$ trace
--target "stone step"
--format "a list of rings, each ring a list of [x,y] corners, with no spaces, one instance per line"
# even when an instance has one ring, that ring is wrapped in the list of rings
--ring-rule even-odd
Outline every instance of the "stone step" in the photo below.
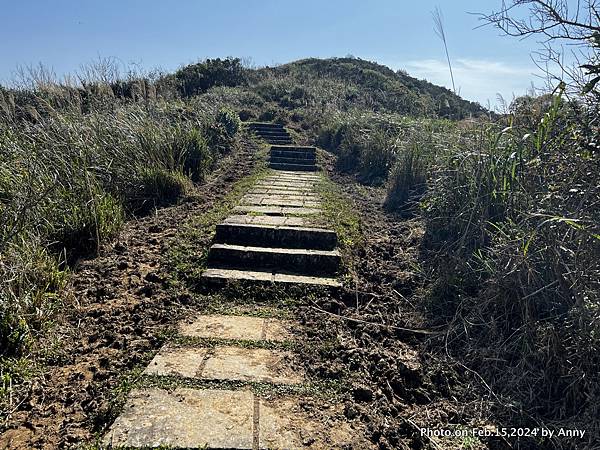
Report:
[[[200,315],[181,323],[178,330],[180,335],[193,338],[222,339],[252,341],[269,341],[278,342],[293,341],[293,336],[290,331],[293,327],[290,321],[284,321],[273,318],[254,317],[250,316],[222,315]]]
[[[247,194],[242,197],[242,201],[246,203],[267,205],[274,204],[279,205],[283,203],[284,207],[286,202],[318,202],[321,198],[315,194],[303,194],[295,195],[288,193],[281,195],[259,194]],[[288,204],[291,206],[304,206],[297,204]]]
[[[290,144],[294,142],[290,139],[273,139],[266,137],[268,138],[263,138],[267,143],[272,144]]]
[[[271,226],[248,224],[221,223],[216,226],[216,232],[215,241],[219,243],[265,247],[304,249],[333,250],[337,244],[337,236],[335,232],[326,229],[278,226]]]
[[[315,161],[314,156],[312,159],[308,159],[293,157],[282,157],[270,155],[270,163],[281,164],[285,164],[314,165]]]
[[[262,136],[281,136],[290,137],[290,134],[284,129],[255,129],[254,132]]]
[[[171,376],[203,380],[217,380],[270,383],[277,384],[298,384],[304,381],[303,372],[298,368],[292,369],[288,363],[291,358],[291,354],[284,351],[256,348],[219,346],[214,348],[190,347],[164,347],[157,353],[144,372],[145,375]]]
[[[231,224],[259,225],[274,226],[297,227],[310,227],[311,223],[307,218],[299,217],[273,216],[265,215],[233,215],[226,218],[224,222]]]
[[[339,270],[341,259],[339,250],[321,250],[259,247],[216,243],[211,246],[209,251],[208,262],[212,267],[243,269],[252,268],[252,269],[286,271],[301,275],[335,275]]]
[[[315,152],[302,151],[288,150],[276,150],[270,149],[270,157],[283,157],[303,159],[314,161],[316,158]]]
[[[304,207],[284,207],[278,206],[244,205],[240,205],[233,208],[233,212],[237,212],[251,214],[255,213],[276,216],[309,216],[319,214],[323,211],[319,208],[311,207],[312,208]]]
[[[314,164],[300,164],[280,163],[276,163],[270,162],[269,165],[270,168],[275,170],[298,171],[317,171],[319,167]]]
[[[249,191],[249,194],[254,195],[291,195],[307,197],[315,195],[315,190],[311,187],[294,186],[288,185],[284,186],[280,185],[273,185],[263,184],[265,185],[256,186],[254,189],[258,192]],[[270,192],[264,193],[258,191],[265,190]]]
[[[280,196],[253,196],[247,195],[242,198],[242,205],[265,206],[294,207],[297,208],[319,208],[321,205],[319,201],[304,199],[294,199],[294,200]]]
[[[230,282],[234,282],[243,281],[253,283],[263,283],[267,284],[274,283],[321,286],[331,288],[336,288],[341,286],[340,282],[336,279],[332,277],[323,277],[296,275],[269,271],[257,271],[233,269],[213,268],[209,268],[202,273],[202,277],[206,280],[221,285]]]
[[[248,127],[253,130],[258,129],[284,129],[284,127],[282,124],[265,122],[250,122],[252,123],[248,123]]]
[[[286,151],[301,152],[315,154],[317,148],[310,146],[285,145],[272,145],[270,149],[271,151],[288,152]]]

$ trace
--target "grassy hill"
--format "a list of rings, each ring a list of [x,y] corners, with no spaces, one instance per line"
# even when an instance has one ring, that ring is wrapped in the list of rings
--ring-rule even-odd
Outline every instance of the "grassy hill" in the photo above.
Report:
[[[368,61],[352,58],[306,59],[276,67],[248,69],[232,58],[202,61],[169,74],[121,75],[109,64],[92,65],[76,84],[60,83],[36,71],[20,88],[0,88],[0,350],[4,386],[20,383],[20,368],[60,309],[68,306],[62,297],[74,260],[95,254],[101,246],[117,237],[126,219],[145,214],[157,207],[172,204],[195,190],[239,142],[242,121],[254,120],[283,122],[300,142],[315,144],[328,151],[339,175],[370,186],[385,197],[385,209],[396,224],[412,220],[424,229],[419,267],[410,268],[419,275],[418,306],[428,327],[443,331],[444,341],[432,340],[432,353],[440,349],[486,381],[503,418],[512,426],[552,423],[582,428],[597,416],[600,306],[599,151],[598,102],[567,101],[559,90],[540,97],[519,99],[508,116],[491,120],[482,106],[463,100],[446,89]]]
[[[416,116],[439,117],[457,119],[485,115],[486,111],[478,104],[463,99],[444,87],[437,86],[424,80],[419,80],[402,71],[395,72],[386,66],[362,59],[346,58],[319,59],[313,58],[296,61],[273,68],[262,69],[258,71],[262,76],[290,77],[299,85],[319,84],[322,80],[340,84],[338,93],[345,93],[343,99],[348,103],[347,107],[371,109],[375,111],[398,113]]]

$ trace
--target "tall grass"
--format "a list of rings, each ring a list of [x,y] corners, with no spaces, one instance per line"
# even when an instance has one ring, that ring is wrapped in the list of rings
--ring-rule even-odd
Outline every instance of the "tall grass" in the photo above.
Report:
[[[155,98],[156,86],[145,79],[121,81],[108,75],[96,80],[87,79],[80,85],[62,84],[42,75],[21,88],[0,90],[0,357],[17,356],[27,350],[50,317],[60,298],[69,265],[80,257],[96,253],[103,243],[117,236],[126,218],[131,215],[145,213],[158,206],[173,203],[190,191],[193,182],[201,182],[223,154],[228,151],[239,128],[239,120],[234,112],[222,108],[218,101],[206,101],[198,97],[188,100]]]
[[[494,391],[512,400],[515,414],[511,419],[526,422],[524,411],[543,420],[568,420],[581,425],[586,417],[598,417],[598,405],[592,400],[600,388],[596,375],[600,362],[600,231],[598,195],[599,154],[588,146],[597,139],[597,129],[588,127],[596,111],[564,102],[559,94],[538,99],[543,106],[535,119],[513,115],[503,124],[490,124],[452,151],[438,156],[424,201],[427,232],[426,247],[435,279],[427,304],[433,322],[447,325],[446,347],[452,354],[464,360],[484,378]]]

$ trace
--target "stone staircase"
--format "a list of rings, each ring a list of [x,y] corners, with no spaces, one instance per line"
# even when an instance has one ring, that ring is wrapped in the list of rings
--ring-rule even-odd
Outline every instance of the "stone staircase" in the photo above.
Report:
[[[316,148],[308,146],[282,145],[271,145],[270,152],[269,167],[277,170],[294,171],[317,171],[318,168],[316,164]]]
[[[217,226],[214,242],[209,251],[208,266],[202,276],[208,281],[245,280],[335,286],[339,285],[335,277],[340,267],[341,260],[335,232],[316,225],[320,212],[321,200],[315,189],[321,175],[302,171],[275,171],[270,175],[261,180],[246,194],[230,216]]]
[[[248,128],[258,136],[267,141],[268,143],[276,145],[283,145],[292,144],[293,142],[291,137],[287,130],[282,125],[274,123],[268,123],[252,122],[248,124]]]

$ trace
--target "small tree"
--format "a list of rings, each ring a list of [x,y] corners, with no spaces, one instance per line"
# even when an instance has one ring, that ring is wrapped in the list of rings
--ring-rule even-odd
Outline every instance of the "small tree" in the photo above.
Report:
[[[550,81],[567,81],[570,87],[580,93],[592,93],[599,97],[600,93],[596,88],[600,80],[600,7],[595,0],[584,0],[575,2],[567,0],[514,0],[509,4],[503,3],[500,9],[489,14],[481,14],[480,18],[484,23],[493,25],[509,36],[521,37],[536,36],[541,37],[542,48],[537,53],[536,63],[545,73]],[[573,62],[569,63],[565,60],[565,46],[570,49]],[[557,67],[560,74],[556,73]]]

